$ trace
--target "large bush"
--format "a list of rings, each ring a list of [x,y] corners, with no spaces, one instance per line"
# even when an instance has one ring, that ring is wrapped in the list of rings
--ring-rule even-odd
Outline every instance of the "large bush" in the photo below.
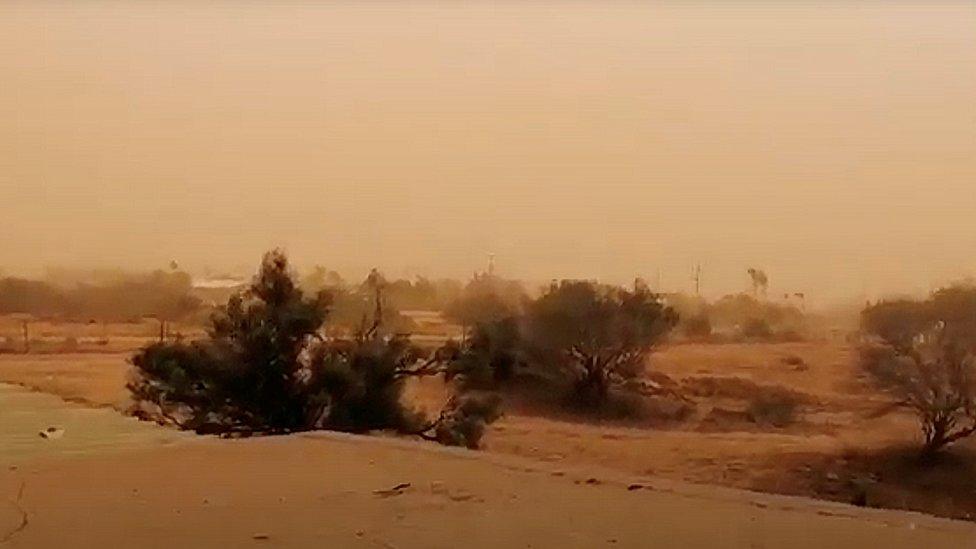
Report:
[[[43,282],[16,278],[5,278],[0,280],[0,313],[5,314],[14,313],[44,316],[63,314],[67,311],[69,301],[63,292]]]
[[[498,320],[483,322],[475,325],[462,350],[456,348],[448,370],[449,376],[459,376],[469,386],[488,387],[513,380],[524,363],[523,344],[518,317],[509,317]]]
[[[495,387],[514,380],[533,381],[532,386],[548,396],[568,389],[566,396],[572,405],[587,408],[607,408],[613,387],[625,389],[635,397],[661,391],[643,377],[647,355],[677,323],[677,314],[643,285],[636,285],[633,290],[586,281],[564,281],[554,284],[535,300],[523,299],[521,310],[499,318],[490,316],[474,325],[469,339],[451,351],[449,374],[461,376],[466,383],[478,387]]]
[[[868,370],[884,389],[892,393],[916,413],[924,437],[923,454],[931,454],[950,444],[976,433],[976,359],[971,348],[956,341],[943,332],[934,331],[917,340],[910,351],[886,353],[881,352],[865,353],[862,357]]]
[[[889,345],[905,353],[912,348],[914,339],[933,325],[934,321],[930,309],[925,303],[904,299],[889,301],[884,301],[868,307],[861,312],[861,327],[864,332],[877,336]]]
[[[925,300],[902,299],[882,301],[864,308],[861,315],[861,327],[863,332],[877,337],[903,353],[911,349],[921,335],[937,327],[948,338],[958,343],[976,346],[976,286],[967,283],[954,285],[934,292]]]
[[[445,317],[465,327],[473,327],[483,324],[500,321],[519,314],[526,297],[525,290],[519,282],[503,279],[492,274],[478,274],[468,283],[456,298],[447,304],[444,311]]]
[[[403,337],[386,338],[371,336],[347,340],[326,340],[312,349],[309,364],[309,375],[305,389],[312,407],[312,427],[357,432],[379,429],[393,429],[403,432],[417,431],[424,422],[419,415],[405,407],[401,401],[403,384],[422,358],[422,354]]]
[[[522,327],[527,362],[533,367],[570,380],[576,402],[597,405],[605,403],[613,385],[626,383],[642,374],[647,356],[653,348],[677,323],[677,316],[671,309],[664,306],[656,295],[644,288],[630,290],[583,281],[564,281],[552,286],[548,291],[528,305]]]
[[[976,432],[976,315],[976,289],[970,286],[959,286],[937,291],[925,301],[900,300],[877,303],[862,312],[862,330],[877,337],[880,341],[866,344],[861,351],[861,365],[880,388],[893,394],[912,409],[918,418],[924,439],[923,454],[930,454]]]
[[[802,311],[791,305],[774,303],[745,294],[726,295],[707,307],[707,315],[714,329],[725,331],[731,331],[742,338],[764,340],[780,338],[787,335],[803,333],[806,329],[806,319]]]
[[[267,254],[252,284],[214,314],[208,339],[191,343],[160,343],[146,348],[133,358],[137,377],[128,385],[144,413],[199,432],[253,431],[275,433],[325,428],[359,432],[382,428],[432,437],[448,442],[450,437],[434,435],[454,425],[466,431],[454,438],[467,446],[477,445],[471,423],[487,423],[497,418],[497,409],[465,407],[466,421],[457,421],[457,413],[447,413],[430,423],[402,403],[402,389],[405,378],[442,374],[447,363],[439,353],[427,358],[405,338],[388,335],[383,331],[382,284],[374,283],[374,317],[363,319],[363,328],[352,338],[328,337],[324,329],[332,300],[326,291],[309,298],[298,288],[281,251]],[[467,396],[462,394],[455,401],[455,408],[462,409]]]

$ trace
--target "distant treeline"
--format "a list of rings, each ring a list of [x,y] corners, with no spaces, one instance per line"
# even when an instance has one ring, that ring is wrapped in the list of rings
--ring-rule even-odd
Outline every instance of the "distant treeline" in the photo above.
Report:
[[[24,314],[39,318],[57,318],[80,321],[131,321],[147,317],[204,324],[214,307],[242,288],[207,289],[194,288],[191,276],[181,271],[159,271],[137,274],[112,271],[92,274],[86,278],[81,274],[52,272],[43,280],[0,278],[0,314]],[[302,290],[309,295],[325,290],[332,296],[330,315],[332,325],[336,330],[355,331],[365,318],[373,314],[373,287],[382,285],[384,325],[394,332],[415,332],[419,327],[402,311],[420,310],[441,312],[446,320],[465,327],[505,318],[522,308],[525,302],[546,288],[528,288],[521,282],[486,273],[476,274],[469,280],[415,278],[388,280],[375,270],[362,282],[349,282],[335,271],[317,265],[297,279]],[[681,320],[675,335],[695,339],[796,339],[804,336],[807,318],[801,310],[789,304],[774,303],[741,292],[710,302],[702,298],[685,294],[665,294],[664,301],[678,313]]]
[[[422,310],[441,311],[460,296],[465,286],[463,282],[452,279],[439,279],[433,280],[419,275],[414,280],[403,279],[387,280],[383,277],[384,298],[401,310]],[[360,301],[369,297],[367,290],[367,281],[351,283],[346,280],[338,273],[321,266],[316,266],[299,281],[302,289],[307,292],[327,290],[335,294],[359,294]],[[374,271],[373,276],[381,275]]]
[[[51,282],[18,278],[0,278],[0,314],[24,314],[39,318],[60,318],[72,320],[128,321],[150,316],[167,320],[183,320],[201,311],[201,301],[192,294],[192,279],[187,273],[157,271],[146,274],[120,276],[111,281],[98,284],[79,283],[69,287],[61,287]]]
[[[149,273],[126,273],[118,271],[94,272],[90,274],[54,271],[42,280],[12,277],[0,278],[0,314],[21,314],[39,318],[52,318],[77,321],[129,321],[150,317],[203,323],[213,308],[244,288],[195,288],[190,274],[179,271],[157,271]],[[299,280],[302,291],[309,295],[325,290],[332,296],[331,317],[336,327],[356,329],[364,317],[373,313],[372,288],[377,283],[383,285],[385,325],[396,331],[409,331],[415,327],[400,310],[454,311],[459,324],[481,315],[472,311],[491,300],[482,299],[485,295],[505,294],[504,301],[515,302],[525,294],[520,283],[476,276],[470,283],[449,279],[432,280],[425,278],[387,280],[376,270],[363,282],[348,282],[334,271],[317,266]]]
[[[317,266],[300,279],[301,290],[310,295],[323,291],[330,293],[332,301],[330,313],[333,327],[344,330],[355,330],[365,317],[372,315],[374,306],[373,294],[376,284],[383,287],[383,324],[396,332],[409,332],[416,328],[412,321],[399,312],[413,310],[444,311],[464,293],[464,283],[451,279],[431,280],[420,276],[414,280],[400,279],[388,280],[375,269],[363,282],[350,283],[335,271]]]

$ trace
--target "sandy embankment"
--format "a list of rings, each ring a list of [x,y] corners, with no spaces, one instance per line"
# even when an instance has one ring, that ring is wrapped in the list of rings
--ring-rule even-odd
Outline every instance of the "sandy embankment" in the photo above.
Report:
[[[12,531],[8,547],[231,547],[264,545],[278,547],[604,547],[805,547],[864,548],[964,547],[976,540],[976,526],[906,513],[857,509],[839,505],[646,480],[640,489],[628,489],[631,479],[587,471],[556,471],[521,459],[458,451],[398,440],[345,436],[338,433],[233,441],[202,439],[171,447],[125,452],[83,459],[36,461],[0,473],[0,493],[8,502],[0,512],[0,539]],[[377,493],[405,483],[410,486],[391,494]]]
[[[5,355],[0,355],[0,382],[16,385],[32,390],[56,395],[69,402],[77,402],[93,407],[110,407],[124,411],[130,401],[126,387],[131,353],[85,354]]]

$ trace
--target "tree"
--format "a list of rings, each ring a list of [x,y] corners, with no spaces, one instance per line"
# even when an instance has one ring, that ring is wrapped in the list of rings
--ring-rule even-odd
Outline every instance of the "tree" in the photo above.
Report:
[[[190,344],[174,344],[162,343],[148,347],[132,359],[139,377],[128,385],[136,400],[157,404],[162,415],[187,428],[210,431],[261,430],[280,432],[298,430],[306,426],[309,413],[302,383],[307,374],[300,358],[309,341],[315,337],[328,312],[329,296],[323,293],[307,299],[292,279],[286,256],[278,250],[265,255],[259,272],[247,290],[233,297],[214,313],[208,339]]]
[[[928,455],[976,432],[976,346],[976,289],[968,283],[938,290],[924,301],[904,299],[880,302],[865,308],[861,315],[862,331],[880,338],[880,343],[869,344],[861,349],[861,363],[879,387],[893,394],[917,414],[924,437],[923,454]]]
[[[947,337],[961,344],[976,346],[976,288],[971,281],[967,281],[934,291],[925,304],[928,316],[932,323],[940,323]]]
[[[964,342],[970,345],[976,345],[976,287],[969,283],[961,283],[937,290],[924,301],[909,299],[899,299],[882,301],[867,307],[861,312],[861,328],[863,332],[879,337],[886,343],[904,354],[909,352],[915,344],[917,339],[937,326],[943,331],[945,337],[957,342]]]
[[[372,269],[364,281],[353,288],[336,288],[329,290],[333,297],[333,306],[331,312],[332,327],[345,334],[355,334],[364,330],[375,320],[378,310],[382,316],[377,325],[382,335],[405,334],[416,328],[411,319],[400,314],[397,307],[390,303],[388,296],[389,284],[383,275],[376,269]]]
[[[66,300],[64,293],[44,282],[15,278],[2,278],[0,282],[0,314],[29,314],[40,317],[64,313]]]
[[[393,429],[450,445],[478,446],[486,425],[500,417],[500,400],[459,390],[434,421],[429,421],[402,403],[403,386],[408,378],[442,375],[446,377],[454,350],[449,346],[439,349],[429,356],[402,335],[385,335],[382,326],[385,318],[383,292],[386,285],[375,269],[366,282],[373,292],[374,311],[371,322],[364,321],[353,339],[323,339],[311,348],[307,385],[313,412],[310,418],[314,427],[356,432],[378,429]]]
[[[402,383],[409,377],[445,374],[448,362],[440,351],[428,357],[405,337],[387,334],[382,328],[384,318],[381,277],[375,271],[368,281],[373,293],[373,317],[365,317],[353,338],[329,337],[324,330],[332,296],[325,291],[309,298],[298,288],[282,251],[266,253],[260,270],[249,287],[214,314],[208,339],[191,343],[160,343],[146,348],[132,358],[137,377],[128,385],[138,403],[152,407],[143,414],[201,432],[251,431],[277,433],[326,428],[357,432],[385,429],[477,446],[473,422],[491,423],[498,415],[497,408],[464,404],[470,395],[459,394],[452,405],[458,410],[447,410],[431,423],[402,403]],[[456,428],[466,431],[453,438],[436,435]]]
[[[345,288],[346,282],[338,272],[328,269],[321,265],[316,265],[305,276],[302,280],[301,285],[303,289],[311,293],[316,293],[325,290],[336,290]]]
[[[881,387],[892,393],[915,412],[920,424],[924,439],[922,454],[929,455],[976,432],[976,360],[972,348],[952,336],[950,331],[941,326],[919,336],[910,349],[904,352],[896,350],[892,353],[862,352],[862,362]]]
[[[630,290],[583,281],[563,281],[552,286],[546,293],[528,305],[522,329],[526,345],[527,360],[535,367],[555,372],[569,378],[572,382],[574,397],[581,404],[600,405],[606,402],[611,385],[629,382],[643,372],[646,358],[652,349],[677,323],[677,315],[669,308],[664,306],[656,295],[644,288]]]
[[[760,269],[750,268],[747,271],[751,280],[753,288],[753,296],[758,298],[760,294],[765,297],[769,282],[766,273]]]
[[[481,274],[475,276],[464,288],[460,296],[447,305],[444,312],[446,317],[465,327],[471,327],[481,324],[500,321],[518,314],[526,297],[525,291],[521,284],[515,281],[505,280],[492,274]]]
[[[913,347],[915,338],[929,329],[933,324],[933,320],[929,310],[925,305],[914,300],[901,299],[889,301],[883,301],[865,308],[861,314],[861,328],[864,332],[878,336],[886,343],[902,353],[908,353]]]

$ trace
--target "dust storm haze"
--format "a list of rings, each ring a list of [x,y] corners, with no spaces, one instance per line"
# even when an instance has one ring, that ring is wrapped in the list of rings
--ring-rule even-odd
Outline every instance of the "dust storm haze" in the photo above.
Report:
[[[703,263],[706,295],[745,290],[747,266],[763,267],[776,291],[804,291],[817,300],[917,291],[976,272],[973,185],[976,179],[976,5],[970,2],[912,5],[895,2],[802,2],[566,3],[322,3],[4,3],[0,20],[0,265],[5,273],[35,272],[46,266],[156,268],[176,259],[188,269],[250,270],[264,249],[283,245],[299,265],[319,263],[356,275],[375,265],[395,275],[468,276],[493,251],[505,275],[531,280],[591,276],[618,283],[660,272],[663,289],[689,290],[692,264]]]

